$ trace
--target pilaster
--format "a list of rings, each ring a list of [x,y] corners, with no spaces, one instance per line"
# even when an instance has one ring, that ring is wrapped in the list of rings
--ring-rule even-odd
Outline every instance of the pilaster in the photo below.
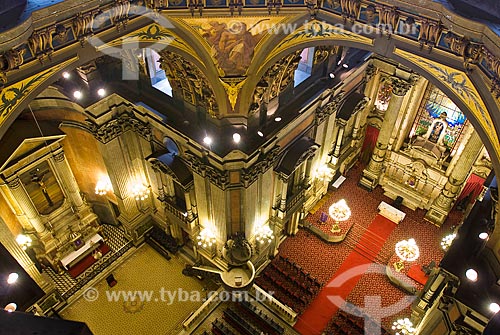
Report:
[[[474,130],[463,151],[458,159],[454,168],[441,192],[434,201],[429,210],[425,215],[425,219],[438,226],[442,225],[452,207],[454,200],[461,190],[467,178],[474,163],[477,159],[483,148],[483,144],[477,132]]]
[[[361,185],[364,186],[370,190],[373,190],[378,184],[382,171],[383,165],[391,136],[394,127],[404,99],[406,94],[415,82],[415,78],[411,77],[409,81],[396,77],[391,77],[389,78],[392,88],[391,97],[386,113],[385,111],[384,119],[372,156],[368,165],[363,172],[360,182]]]

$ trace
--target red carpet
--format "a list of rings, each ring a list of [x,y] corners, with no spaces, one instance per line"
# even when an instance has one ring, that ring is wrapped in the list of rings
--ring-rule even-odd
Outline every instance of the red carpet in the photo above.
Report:
[[[82,273],[97,261],[92,255],[92,253],[88,255],[68,270],[69,274],[74,278],[75,278]],[[106,244],[102,244],[97,248],[101,251],[102,255],[104,255],[111,250],[110,249]]]
[[[308,307],[298,320],[294,327],[297,331],[304,335],[320,335],[331,319],[338,311],[338,307],[329,300],[328,296],[339,296],[344,299],[348,296],[366,270],[374,259],[369,257],[358,245],[370,246],[372,252],[376,255],[382,248],[383,244],[373,245],[373,240],[374,234],[378,235],[382,240],[386,240],[396,227],[395,223],[379,215],[377,215],[368,227],[366,232],[361,237],[356,247],[348,256],[335,274],[319,293],[314,301]],[[360,275],[355,275],[345,282],[339,287],[329,287],[328,284],[332,282],[336,277],[355,267],[359,267],[357,273]]]
[[[423,285],[425,285],[426,281],[427,281],[428,277],[421,269],[421,265],[417,264],[411,266],[407,274],[407,276],[418,282]]]

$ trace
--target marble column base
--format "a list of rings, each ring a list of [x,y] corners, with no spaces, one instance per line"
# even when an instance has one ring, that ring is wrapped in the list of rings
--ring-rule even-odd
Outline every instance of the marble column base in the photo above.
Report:
[[[359,182],[360,185],[371,191],[378,185],[379,181],[379,176],[369,170],[365,169],[366,170],[363,170],[361,178]]]
[[[424,219],[439,227],[444,223],[448,215],[448,211],[445,210],[441,208],[435,206],[430,208],[427,212],[424,217]]]

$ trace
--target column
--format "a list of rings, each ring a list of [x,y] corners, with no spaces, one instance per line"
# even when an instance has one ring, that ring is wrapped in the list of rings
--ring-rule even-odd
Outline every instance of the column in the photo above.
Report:
[[[391,81],[392,88],[391,97],[386,113],[385,111],[384,118],[373,154],[367,167],[363,172],[360,182],[360,184],[372,191],[378,184],[379,179],[382,172],[383,164],[387,151],[390,138],[404,99],[405,95],[411,87],[413,83],[396,77],[387,78]]]
[[[473,165],[477,159],[483,148],[483,144],[478,133],[474,131],[466,145],[447,181],[441,192],[434,201],[431,207],[425,216],[425,219],[440,227],[445,220],[452,207],[454,200],[459,193],[468,176]]]
[[[346,122],[346,121],[341,119],[337,119],[338,127],[338,131],[337,133],[335,145],[332,157],[332,164],[337,165],[340,156],[340,152],[344,133]]]
[[[53,288],[53,284],[45,279],[42,275],[38,270],[33,262],[26,253],[16,241],[12,233],[4,222],[4,221],[0,219],[0,242],[9,252],[43,291],[46,293],[50,292]]]
[[[41,237],[48,233],[37,210],[28,194],[24,188],[20,179],[17,177],[8,183],[9,188],[24,214],[31,225],[40,236]]]
[[[453,156],[449,165],[445,173],[446,176],[449,177],[456,165],[456,164],[464,149],[466,144],[470,138],[473,132],[475,131],[473,127],[469,122],[466,126],[467,127],[466,129],[462,131],[462,139],[461,139],[457,149]]]
[[[311,180],[311,173],[313,157],[315,156],[310,156],[306,161],[305,168],[304,183],[307,188],[310,184]]]
[[[121,150],[127,145],[120,143],[121,139],[118,137],[104,144],[101,144],[101,151],[111,182],[117,200],[120,213],[118,220],[123,224],[127,231],[132,231],[140,214],[139,211],[138,203],[130,193],[130,184],[135,182],[135,175],[128,155]]]
[[[283,176],[278,177],[281,182],[281,197],[279,206],[278,217],[283,218],[284,218],[286,210],[286,202],[288,182],[287,181]]]
[[[64,190],[72,204],[73,204],[78,212],[82,211],[85,204],[80,193],[79,187],[75,179],[66,159],[63,151],[62,150],[53,155],[55,164],[56,170],[57,175],[61,178],[62,185]]]
[[[186,205],[187,217],[189,221],[192,221],[194,217],[193,215],[192,206],[191,202],[190,191],[184,191],[185,201]]]
[[[428,81],[422,78],[415,86],[411,93],[409,101],[407,105],[406,112],[400,126],[401,132],[396,137],[394,148],[394,151],[399,151],[401,148],[405,139],[407,138],[412,125],[420,106],[421,102],[426,90]]]

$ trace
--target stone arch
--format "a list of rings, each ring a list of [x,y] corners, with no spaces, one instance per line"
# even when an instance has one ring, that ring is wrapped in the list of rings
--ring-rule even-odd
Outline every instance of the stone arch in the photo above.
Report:
[[[386,50],[381,54],[396,61],[424,77],[446,94],[467,116],[482,139],[487,149],[491,154],[493,165],[496,171],[500,171],[500,147],[496,138],[498,138],[494,119],[489,111],[498,110],[496,102],[487,88],[489,86],[485,81],[484,77],[479,75],[468,77],[472,85],[477,91],[485,107],[485,111],[490,119],[490,128],[486,129],[485,124],[463,99],[458,92],[451,87],[445,84],[441,78],[424,66],[420,66],[406,56],[405,57],[404,52],[395,53],[401,49],[396,48],[397,44],[393,41],[386,38],[375,38],[371,44],[352,41],[345,42],[338,36],[318,38],[313,36],[308,40],[283,49],[275,53],[262,64],[259,70],[249,77],[246,83],[247,87],[243,90],[239,102],[239,106],[240,110],[248,110],[252,100],[252,95],[255,87],[265,72],[269,68],[276,62],[283,57],[300,49],[314,46],[327,45],[338,45],[362,49],[379,54],[381,50]],[[450,57],[446,59],[441,58],[440,63],[453,65],[453,69],[467,77],[467,73],[463,71],[463,64],[450,54]],[[432,62],[431,57],[425,57],[412,50],[412,52],[421,58],[426,59]],[[438,56],[427,54],[433,58]],[[485,96],[491,99],[484,99]],[[407,46],[400,43],[403,46]]]

